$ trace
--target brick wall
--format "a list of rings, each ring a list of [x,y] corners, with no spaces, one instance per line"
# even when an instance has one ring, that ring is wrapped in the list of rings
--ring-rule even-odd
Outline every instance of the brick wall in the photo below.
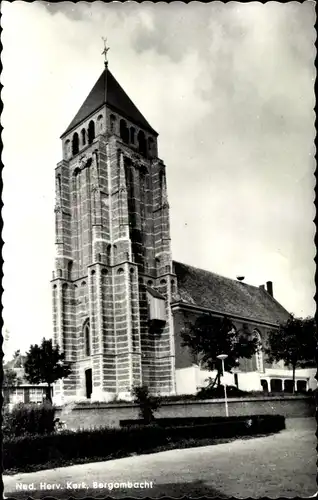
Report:
[[[57,383],[55,395],[60,402],[71,401],[86,394],[85,369],[92,369],[93,400],[110,400],[116,392],[122,398],[129,394],[132,387],[147,384],[151,391],[169,394],[174,392],[174,358],[173,325],[170,308],[172,288],[176,286],[176,278],[172,273],[172,266],[165,166],[157,156],[157,139],[153,134],[139,129],[113,112],[105,114],[105,110],[99,110],[63,138],[63,159],[56,167],[56,235],[57,255],[52,283],[53,299],[54,342],[60,344],[68,360],[74,362],[73,373],[68,379]],[[158,334],[149,331],[147,302],[145,297],[147,285],[157,287],[166,299],[167,322]],[[90,332],[89,339],[90,353],[85,350],[85,326],[89,322]]]
[[[184,310],[180,308],[173,309],[174,330],[175,340],[175,365],[176,369],[191,367],[194,362],[194,358],[191,354],[190,350],[182,345],[181,331],[187,323],[194,324],[197,318],[203,313]],[[266,343],[269,328],[266,327],[255,322],[241,321],[232,319],[234,326],[239,331],[245,323],[251,333],[255,328],[259,333],[263,343]],[[251,359],[240,359],[239,371],[243,372],[248,372],[255,371],[257,368],[255,355],[253,355]],[[266,361],[266,356],[263,354],[264,368],[270,368],[277,367],[277,364],[271,364]]]
[[[229,399],[229,416],[264,414],[280,414],[287,418],[306,417],[314,417],[315,413],[315,405],[313,399],[305,397],[292,396],[281,398],[257,398]],[[111,426],[119,426],[119,421],[123,419],[139,418],[138,413],[138,407],[131,404],[97,405],[93,405],[80,406],[76,407],[69,411],[65,410],[57,409],[57,416],[66,422],[68,428],[72,429]],[[156,414],[157,417],[192,417],[225,416],[225,411],[224,400],[203,401],[175,402],[164,404]]]

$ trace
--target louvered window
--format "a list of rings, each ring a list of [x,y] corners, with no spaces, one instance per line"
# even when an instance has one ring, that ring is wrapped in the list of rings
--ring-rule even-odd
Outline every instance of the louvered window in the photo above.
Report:
[[[147,295],[149,315],[149,320],[151,321],[166,322],[166,314],[165,297],[155,290],[148,286],[147,289]]]

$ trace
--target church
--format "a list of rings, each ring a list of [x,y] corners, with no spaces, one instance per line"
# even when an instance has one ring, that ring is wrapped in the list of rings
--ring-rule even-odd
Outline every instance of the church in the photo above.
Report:
[[[273,297],[273,283],[257,287],[172,260],[166,173],[165,163],[158,156],[158,134],[133,103],[109,70],[106,57],[104,70],[72,121],[61,137],[63,157],[55,169],[56,196],[55,213],[55,236],[56,256],[52,282],[54,343],[58,344],[72,366],[71,376],[55,383],[54,399],[57,404],[86,399],[94,401],[130,400],[132,387],[146,385],[153,394],[169,395],[195,393],[209,374],[194,364],[189,352],[182,345],[180,333],[186,321],[194,321],[200,314],[209,312],[217,316],[228,315],[238,329],[246,324],[262,342],[268,330],[288,318],[289,314]],[[290,372],[283,367],[267,365],[260,350],[251,360],[243,360],[237,373],[226,375],[228,382],[248,390],[286,390]],[[303,389],[308,389],[309,377],[301,373],[298,382]]]

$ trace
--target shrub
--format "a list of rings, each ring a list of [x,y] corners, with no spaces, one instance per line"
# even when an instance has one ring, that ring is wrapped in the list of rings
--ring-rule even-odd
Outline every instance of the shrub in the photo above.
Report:
[[[154,411],[158,409],[161,403],[160,398],[152,396],[149,393],[148,387],[144,386],[140,387],[135,387],[133,390],[134,401],[139,407],[139,413],[141,418],[143,419],[144,423],[149,424],[154,421]]]
[[[194,417],[169,417],[157,418],[154,423],[158,426],[171,428],[172,427],[195,426],[200,425],[220,423],[238,421],[245,420],[249,417],[243,416],[234,416],[230,417],[218,416],[198,417],[192,416]],[[123,427],[141,425],[143,425],[143,420],[131,419],[120,420],[120,426]]]
[[[133,429],[107,429],[109,428],[91,430],[71,431],[63,431],[59,433],[42,435],[25,436],[13,437],[5,439],[3,443],[3,464],[5,469],[24,467],[29,465],[44,464],[53,460],[60,461],[95,457],[114,458],[124,456],[130,453],[139,453],[143,452],[165,443],[165,430],[150,425],[146,427],[137,427]]]
[[[277,415],[257,415],[255,416],[213,417],[194,417],[160,418],[155,421],[156,426],[165,428],[169,434],[170,439],[174,432],[181,433],[185,432],[184,437],[189,436],[192,438],[200,436],[205,437],[217,437],[215,438],[232,437],[238,435],[243,435],[250,432],[254,433],[273,432],[277,432],[285,427],[285,417]],[[142,426],[142,420],[121,420],[120,425],[125,428],[131,428],[137,425]],[[173,429],[179,429],[176,431]]]
[[[55,428],[55,422],[54,417],[55,413],[55,409],[50,403],[44,403],[40,405],[20,403],[13,407],[11,411],[4,409],[3,414],[3,435],[14,437],[22,436],[26,434],[44,434],[53,432]]]
[[[213,387],[213,388],[209,386],[201,388],[197,393],[196,396],[197,399],[205,399],[224,398],[224,387],[225,386],[221,385],[217,387]],[[227,396],[230,397],[241,397],[249,395],[251,395],[247,392],[239,390],[236,386],[227,386]]]

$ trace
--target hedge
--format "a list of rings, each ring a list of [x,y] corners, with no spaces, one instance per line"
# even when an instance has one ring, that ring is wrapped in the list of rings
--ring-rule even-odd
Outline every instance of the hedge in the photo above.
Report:
[[[2,431],[4,436],[13,437],[23,436],[26,434],[44,434],[53,432],[55,428],[55,409],[51,404],[47,403],[39,404],[31,403],[27,404],[23,403],[19,403],[13,407],[11,411],[6,408],[3,411],[3,416]]]
[[[154,423],[157,425],[165,427],[188,426],[196,425],[209,424],[223,422],[234,422],[243,420],[247,420],[249,417],[245,415],[246,416],[238,416],[226,417],[222,416],[200,417],[162,417],[155,418]],[[145,422],[141,419],[124,419],[119,422],[121,427],[133,426],[140,425],[145,425]],[[257,416],[261,418],[262,414]],[[256,416],[250,418],[255,418]]]
[[[261,415],[232,420],[226,420],[196,425],[189,425],[165,427],[155,424],[121,428],[106,428],[89,430],[69,431],[44,435],[24,436],[12,438],[5,438],[3,442],[3,466],[5,470],[14,469],[22,469],[26,466],[50,463],[61,463],[72,460],[98,458],[107,459],[126,456],[133,453],[138,454],[151,451],[159,447],[163,447],[169,443],[177,443],[187,439],[218,438],[226,438],[270,432],[276,432],[285,428],[285,417],[277,415]]]

